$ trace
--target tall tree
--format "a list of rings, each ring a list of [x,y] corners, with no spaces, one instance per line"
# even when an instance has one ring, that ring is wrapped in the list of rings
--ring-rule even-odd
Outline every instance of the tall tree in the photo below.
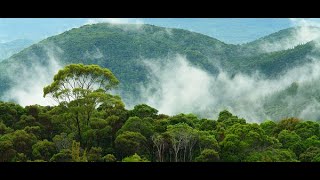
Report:
[[[49,96],[59,103],[67,106],[73,116],[76,123],[79,138],[81,143],[81,124],[88,126],[92,114],[97,107],[112,97],[112,96],[105,93],[115,87],[120,83],[117,79],[109,69],[100,67],[96,65],[71,64],[60,70],[54,77],[53,82],[51,85],[44,87],[43,91],[44,93],[44,97]]]

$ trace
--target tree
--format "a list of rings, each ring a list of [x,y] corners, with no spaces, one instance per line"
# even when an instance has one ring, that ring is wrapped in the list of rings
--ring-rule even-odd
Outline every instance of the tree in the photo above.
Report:
[[[93,146],[100,147],[109,147],[112,142],[112,128],[109,126],[107,121],[103,119],[97,118],[93,118],[88,129],[84,133],[84,142],[87,148],[89,148]]]
[[[154,145],[156,147],[158,159],[159,162],[164,162],[164,154],[165,150],[169,147],[169,143],[166,139],[162,134],[154,134],[151,138]]]
[[[279,131],[286,130],[293,131],[295,129],[296,125],[298,125],[301,121],[300,119],[296,118],[292,118],[294,117],[290,118],[289,118],[281,120],[278,124]]]
[[[54,143],[49,141],[45,139],[46,140],[40,141],[39,141],[35,144],[32,147],[33,150],[32,153],[35,159],[41,159],[47,161],[49,161],[52,156],[56,153],[57,153],[57,150]]]
[[[9,162],[13,160],[13,159],[16,155],[16,151],[13,146],[13,143],[9,140],[0,140],[0,162]]]
[[[277,136],[275,135],[279,132],[275,132],[277,131],[277,124],[273,121],[267,120],[269,121],[266,121],[260,124],[260,126],[265,132],[268,136]]]
[[[145,149],[145,145],[147,141],[147,140],[141,133],[137,132],[125,131],[117,136],[115,140],[115,146],[118,153],[119,153],[120,157],[124,157],[132,155],[135,153],[139,153],[140,154],[144,153]]]
[[[129,111],[129,114],[131,117],[136,116],[143,119],[144,118],[148,117],[155,118],[157,116],[158,110],[149,106],[145,104],[140,104],[142,105],[136,105],[133,110]]]
[[[314,146],[312,147],[316,147],[320,148],[320,141],[318,137],[317,136],[313,136],[308,138],[302,142],[305,148],[305,150],[308,148]]]
[[[318,136],[319,134],[319,130],[320,128],[319,123],[314,122],[310,121],[299,122],[295,127],[294,130],[302,139],[306,139],[312,136]]]
[[[62,133],[59,135],[55,135],[53,139],[53,141],[55,145],[59,152],[60,151],[64,149],[71,149],[73,140],[72,134],[69,134],[69,135],[66,133]]]
[[[11,139],[15,150],[19,153],[23,153],[28,156],[31,157],[32,153],[32,147],[37,141],[37,139],[35,135],[31,133],[27,133],[26,131],[22,130],[17,130],[11,134],[9,134],[10,138]]]
[[[299,159],[302,162],[312,162],[315,157],[320,154],[320,148],[318,147],[309,147],[306,151],[300,154]]]
[[[116,136],[117,133],[120,128],[122,127],[123,123],[123,122],[120,117],[113,115],[109,116],[106,120],[107,124],[111,127],[111,142],[112,140],[111,146],[113,147],[115,146],[114,143]]]
[[[218,152],[214,151],[216,150],[210,149],[203,149],[205,150],[201,151],[201,153],[196,159],[197,162],[215,162],[220,160]]]
[[[221,122],[222,122],[225,127],[230,127],[235,124],[239,123],[240,124],[246,124],[246,123],[245,119],[239,118],[237,116],[233,116],[229,111],[225,110],[219,113],[219,115],[218,120],[216,121]]]
[[[219,151],[220,149],[219,145],[214,135],[211,134],[207,131],[199,131],[198,134],[199,134],[199,138],[198,145],[200,152],[204,150],[205,149],[212,149],[216,151]]]
[[[189,161],[193,160],[192,159],[192,152],[195,145],[198,140],[198,134],[190,126],[185,123],[178,123],[180,124],[170,125],[168,127],[167,133],[170,137],[170,141],[172,149],[173,147],[175,158],[175,162],[182,161],[186,161],[186,158],[189,157]],[[179,158],[179,153],[182,149],[183,150],[183,154],[181,155],[184,157]]]
[[[78,134],[81,143],[81,123],[88,126],[92,114],[97,107],[99,105],[113,97],[109,95],[105,93],[115,87],[120,83],[110,70],[106,68],[102,68],[96,65],[71,64],[60,70],[54,77],[54,81],[51,85],[44,87],[43,91],[45,98],[48,94],[55,100],[59,103],[67,106],[72,114],[77,126]]]
[[[125,131],[139,132],[144,136],[148,138],[150,138],[154,132],[153,127],[151,123],[147,118],[143,119],[143,120],[138,117],[129,117],[129,118],[117,133],[119,134]]]
[[[279,147],[279,143],[275,138],[271,138],[265,134],[264,130],[257,124],[241,124],[237,123],[228,128],[225,132],[225,136],[224,140],[220,143],[221,151],[221,159],[228,161],[240,161],[246,157],[246,156],[252,152],[258,151],[262,151],[268,148]]]
[[[190,126],[191,127],[195,127],[195,123],[197,123],[199,121],[197,117],[193,114],[185,114],[181,113],[181,114],[176,115],[169,118],[168,121],[170,125],[176,125],[174,124],[184,123]]]
[[[87,162],[86,150],[82,151],[80,150],[82,150],[80,146],[80,142],[73,141],[72,145],[71,152],[72,161],[75,162]]]
[[[244,161],[249,162],[297,162],[296,156],[295,155],[291,150],[283,149],[269,149],[271,150],[267,150],[259,152],[254,152],[248,156],[246,158]]]
[[[21,115],[25,114],[25,109],[19,105],[13,103],[1,102],[0,100],[0,118],[7,127],[13,127],[14,124],[20,120]]]
[[[136,152],[134,155],[127,157],[122,160],[122,162],[150,162],[150,161],[144,158],[141,158]]]
[[[72,162],[73,160],[72,153],[70,149],[62,149],[60,152],[52,156],[52,159],[51,157],[50,162]]]
[[[108,154],[106,155],[102,158],[104,162],[116,162],[116,157],[112,154]]]
[[[311,162],[320,162],[320,154],[317,154],[312,160]]]
[[[281,131],[278,135],[278,139],[281,144],[282,142],[283,147],[286,148],[290,148],[295,144],[301,141],[301,140],[300,136],[295,133],[296,132],[291,132],[287,130],[285,130]]]
[[[200,130],[206,131],[215,130],[217,125],[217,121],[214,120],[202,119],[200,123],[201,123],[200,128]]]
[[[222,122],[232,117],[233,116],[229,111],[225,110],[223,111],[222,111],[219,113],[218,122]]]
[[[8,127],[2,122],[0,120],[0,136],[6,134],[7,134],[13,131],[14,130]]]
[[[92,147],[87,154],[88,163],[89,162],[101,162],[103,161],[102,156],[102,148],[100,147]]]

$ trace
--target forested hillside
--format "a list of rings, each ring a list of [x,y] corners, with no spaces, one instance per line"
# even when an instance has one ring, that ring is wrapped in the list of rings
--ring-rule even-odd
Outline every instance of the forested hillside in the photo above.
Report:
[[[159,27],[151,25],[141,25],[125,24],[117,25],[102,23],[101,24],[87,25],[67,31],[56,36],[50,37],[14,55],[0,64],[0,69],[4,69],[7,71],[1,71],[0,78],[2,82],[0,89],[0,94],[9,89],[13,85],[7,76],[11,76],[11,67],[17,65],[25,67],[29,67],[36,63],[40,63],[48,67],[51,55],[53,56],[63,65],[74,63],[97,64],[101,66],[110,68],[117,76],[122,81],[121,86],[124,91],[124,95],[128,94],[136,94],[135,84],[148,82],[147,76],[148,72],[143,63],[144,60],[150,61],[155,60],[165,61],[178,54],[185,55],[188,60],[194,65],[212,74],[217,74],[220,68],[232,74],[241,72],[248,73],[259,71],[268,77],[272,77],[282,73],[287,70],[298,65],[305,64],[311,60],[306,57],[313,49],[314,45],[310,43],[296,47],[292,49],[268,53],[257,50],[264,42],[275,42],[280,35],[277,33],[266,37],[248,44],[240,45],[227,44],[211,37],[181,29],[174,29]],[[292,35],[293,28],[280,33],[281,37],[279,41],[284,38]]]
[[[288,77],[287,72],[319,60],[318,40],[303,42],[297,34],[300,30],[299,27],[282,30],[246,44],[238,45],[227,44],[209,36],[181,29],[175,29],[139,24],[116,24],[100,23],[75,28],[55,36],[50,37],[25,49],[0,63],[0,100],[20,102],[16,99],[29,97],[31,92],[39,92],[38,85],[48,81],[47,76],[51,77],[59,68],[72,63],[94,64],[109,68],[121,82],[116,90],[120,93],[125,104],[141,103],[144,92],[140,88],[146,86],[153,92],[162,88],[158,86],[148,87],[155,84],[159,85],[158,78],[166,72],[171,75],[168,80],[183,76],[187,85],[191,77],[184,77],[188,73],[184,71],[170,74],[169,71],[160,71],[156,75],[148,69],[146,62],[155,66],[160,62],[167,64],[178,61],[176,55],[184,56],[192,68],[196,68],[208,76],[211,81],[206,94],[225,97],[221,98],[221,102],[214,102],[215,106],[189,108],[187,113],[193,112],[202,117],[211,112],[203,112],[202,109],[220,109],[225,107],[238,110],[244,107],[243,103],[261,104],[261,115],[259,120],[254,116],[250,117],[250,121],[261,121],[267,118],[278,120],[293,115],[297,117],[319,119],[315,112],[311,116],[308,109],[317,108],[319,103],[318,96],[319,92],[314,84],[318,82],[319,77],[315,75],[307,82],[298,82],[297,95],[290,96],[285,92],[294,81],[277,88],[275,93],[269,86],[269,81],[279,81]],[[252,97],[245,98],[243,102],[234,102],[231,106],[228,101],[236,101],[232,94],[216,94],[222,87],[226,91],[233,88],[235,92],[239,89],[253,86],[251,82],[256,81],[260,80],[270,92],[262,95],[258,102]],[[247,76],[244,82],[237,84],[235,77]],[[295,74],[304,73],[299,76],[307,76],[311,70],[307,69],[303,72],[299,71]],[[247,90],[236,97],[243,97],[247,94],[254,93]],[[189,90],[194,93],[187,96],[198,97],[197,91]],[[320,28],[310,27],[312,32],[317,32]],[[220,86],[216,85],[223,82],[230,82]],[[204,89],[195,84],[193,88]],[[15,93],[22,88],[23,92]],[[226,79],[218,79],[225,75]],[[247,112],[249,117],[253,112]],[[199,99],[198,104],[202,104]],[[159,66],[160,70],[164,68]],[[289,96],[294,98],[285,98]]]

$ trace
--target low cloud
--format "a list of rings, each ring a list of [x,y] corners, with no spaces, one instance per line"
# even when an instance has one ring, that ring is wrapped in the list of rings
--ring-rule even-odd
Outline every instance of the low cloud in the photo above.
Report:
[[[306,43],[314,40],[318,42],[320,37],[320,22],[318,21],[308,19],[298,18],[290,18],[290,21],[293,27],[295,27],[295,28],[292,32],[292,33],[287,36],[282,37],[275,40],[262,42],[259,47],[262,52],[271,52],[289,49],[291,49],[298,45],[304,44]]]
[[[85,24],[93,24],[102,23],[119,24],[144,24],[143,20],[138,18],[91,18],[93,19],[89,19]]]
[[[260,122],[267,119],[272,119],[266,113],[264,107],[265,100],[274,94],[288,88],[294,81],[300,84],[309,83],[316,79],[320,79],[320,62],[315,60],[309,64],[291,69],[282,76],[276,79],[266,79],[258,73],[251,76],[239,73],[232,77],[226,72],[221,69],[220,73],[216,76],[210,74],[190,64],[186,57],[181,55],[177,55],[166,60],[145,60],[144,64],[150,73],[149,75],[150,83],[141,86],[141,100],[138,102],[131,102],[127,104],[146,103],[158,109],[160,113],[172,115],[179,113],[195,113],[201,117],[210,118],[216,118],[219,112],[226,109],[237,115],[246,119],[251,122]],[[310,102],[309,106],[305,107],[300,116],[303,118],[308,118],[318,116],[312,110],[320,105]]]
[[[13,101],[23,106],[35,104],[44,105],[53,105],[56,103],[49,98],[43,98],[43,88],[48,85],[52,83],[53,76],[59,71],[62,67],[58,59],[58,54],[64,53],[58,46],[53,45],[42,47],[46,52],[47,58],[43,59],[38,57],[34,54],[30,54],[28,60],[32,63],[28,66],[22,65],[20,63],[12,61],[11,66],[7,70],[9,75],[8,79],[9,78],[13,84],[13,85],[9,90],[4,93],[3,98],[6,101]]]

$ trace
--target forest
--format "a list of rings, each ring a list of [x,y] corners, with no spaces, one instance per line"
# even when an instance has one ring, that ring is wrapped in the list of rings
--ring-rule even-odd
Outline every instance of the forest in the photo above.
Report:
[[[12,102],[0,102],[0,162],[7,162],[320,162],[320,139],[319,122],[302,120],[294,117],[286,117],[279,121],[271,120],[266,120],[260,124],[248,122],[244,119],[233,114],[226,109],[219,113],[218,119],[201,119],[193,114],[179,114],[171,116],[158,113],[158,110],[145,104],[138,104],[132,109],[127,109],[120,96],[112,94],[112,90],[117,88],[120,82],[110,70],[96,65],[70,64],[61,69],[53,78],[53,82],[43,88],[43,96],[57,103],[53,106],[31,105],[24,107]]]

